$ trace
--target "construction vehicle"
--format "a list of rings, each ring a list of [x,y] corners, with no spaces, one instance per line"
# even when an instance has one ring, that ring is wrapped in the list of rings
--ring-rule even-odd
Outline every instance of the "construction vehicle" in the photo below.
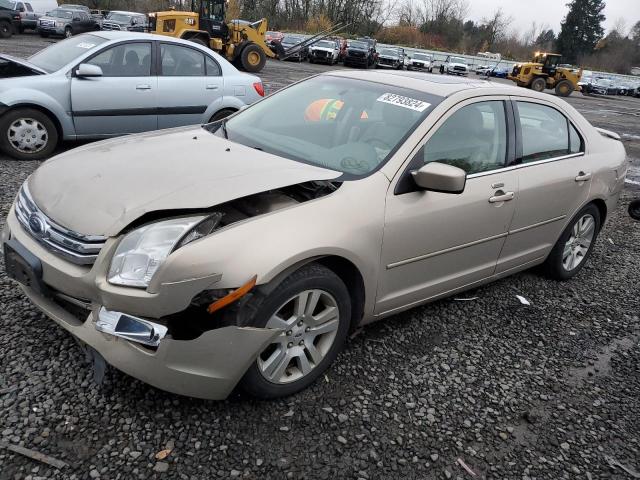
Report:
[[[560,54],[540,52],[536,52],[532,62],[515,65],[511,73],[507,77],[519,86],[529,88],[539,92],[549,89],[555,89],[557,96],[567,97],[574,91],[582,90],[578,84],[582,75],[582,69],[575,69],[568,67],[564,67],[558,66],[562,58]]]
[[[252,22],[236,19],[227,21],[225,17],[227,4],[226,0],[191,0],[191,11],[172,10],[152,13],[149,14],[149,32],[184,39],[209,47],[243,70],[253,73],[261,71],[265,65],[267,57],[282,60],[308,46],[346,27],[346,24],[338,24],[325,31],[304,40],[286,50],[277,42],[266,43],[265,34],[267,30],[267,18]]]

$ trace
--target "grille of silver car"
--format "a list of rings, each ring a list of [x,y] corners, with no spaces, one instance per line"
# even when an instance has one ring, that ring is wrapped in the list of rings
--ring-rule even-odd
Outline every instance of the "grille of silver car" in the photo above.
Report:
[[[40,26],[45,27],[54,27],[55,25],[55,21],[47,20],[40,20]]]
[[[114,23],[108,22],[103,22],[102,27],[103,30],[121,30],[121,29],[120,25]]]
[[[31,236],[48,250],[63,257],[76,264],[89,265],[94,263],[106,240],[104,236],[85,235],[72,231],[59,225],[49,218],[37,207],[30,194],[26,183],[21,189],[15,204],[16,216],[23,227]]]

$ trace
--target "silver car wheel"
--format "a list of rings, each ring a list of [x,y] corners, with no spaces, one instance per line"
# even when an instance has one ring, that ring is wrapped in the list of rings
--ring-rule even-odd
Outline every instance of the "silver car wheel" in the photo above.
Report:
[[[22,153],[36,153],[44,149],[47,145],[49,136],[46,127],[36,119],[30,118],[19,118],[10,125],[7,131],[7,136],[9,141],[13,148]]]
[[[258,369],[267,381],[277,384],[286,384],[300,379],[317,367],[329,351],[336,337],[339,325],[339,310],[335,298],[325,290],[314,289],[301,292],[284,303],[268,321],[265,327],[284,330],[257,358]]]
[[[591,214],[584,214],[574,225],[571,234],[564,247],[562,261],[564,269],[570,271],[579,266],[586,256],[595,235],[595,220]]]

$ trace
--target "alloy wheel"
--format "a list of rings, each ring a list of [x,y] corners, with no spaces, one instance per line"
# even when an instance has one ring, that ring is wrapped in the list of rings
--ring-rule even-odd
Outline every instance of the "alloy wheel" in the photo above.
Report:
[[[36,153],[44,149],[48,142],[48,133],[46,127],[36,119],[30,118],[19,118],[10,125],[7,131],[7,136],[9,141],[13,148],[22,153]]]
[[[326,291],[318,289],[304,291],[286,301],[267,322],[266,328],[282,329],[282,333],[261,353],[257,360],[258,369],[265,379],[276,384],[286,384],[300,379],[317,367],[329,351],[336,337],[339,325],[339,309],[335,298]]]
[[[585,258],[588,252],[595,235],[595,220],[591,214],[584,214],[574,225],[569,238],[564,247],[562,261],[563,266],[566,271],[571,271],[578,267]]]

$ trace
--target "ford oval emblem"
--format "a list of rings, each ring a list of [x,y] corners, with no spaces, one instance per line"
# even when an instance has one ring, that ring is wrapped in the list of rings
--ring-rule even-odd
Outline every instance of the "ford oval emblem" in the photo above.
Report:
[[[46,224],[44,220],[36,212],[29,217],[28,224],[29,228],[33,234],[39,237],[44,237],[46,232]]]

